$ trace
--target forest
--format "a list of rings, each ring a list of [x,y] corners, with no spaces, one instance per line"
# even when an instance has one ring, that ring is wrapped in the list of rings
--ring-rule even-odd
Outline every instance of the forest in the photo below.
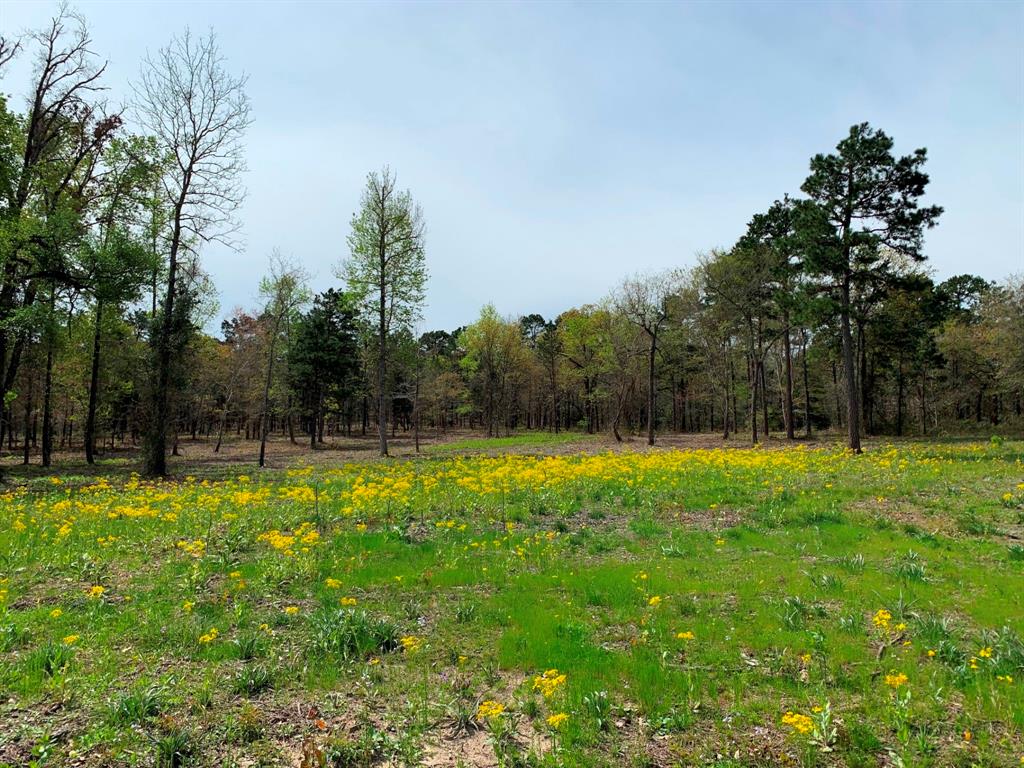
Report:
[[[161,476],[183,441],[249,441],[262,466],[269,437],[322,448],[338,436],[372,436],[386,455],[387,441],[468,429],[502,437],[524,430],[575,431],[655,442],[659,433],[709,433],[757,444],[771,436],[797,440],[820,432],[842,434],[851,449],[860,450],[861,437],[1020,430],[1024,385],[1024,283],[1018,271],[999,284],[968,273],[938,279],[929,269],[924,234],[942,221],[940,206],[927,205],[926,150],[899,157],[888,134],[866,123],[852,126],[832,150],[813,155],[803,186],[754,212],[734,243],[679,257],[679,269],[631,274],[601,297],[553,316],[506,317],[486,302],[475,321],[460,328],[423,331],[420,322],[428,277],[426,215],[388,166],[367,175],[362,202],[337,253],[336,284],[316,293],[300,260],[276,251],[267,260],[258,303],[233,310],[214,333],[221,310],[200,256],[205,242],[231,243],[244,258],[236,210],[244,198],[245,134],[251,120],[245,77],[233,73],[213,38],[185,33],[143,62],[130,105],[115,110],[105,99],[105,60],[92,50],[86,19],[64,8],[47,28],[1,42],[0,67],[19,56],[35,58],[35,80],[4,85],[28,96],[0,101],[0,443],[11,459],[50,466],[56,452],[95,457],[143,448],[147,473]],[[1006,254],[1007,273],[1020,267],[1020,254]]]

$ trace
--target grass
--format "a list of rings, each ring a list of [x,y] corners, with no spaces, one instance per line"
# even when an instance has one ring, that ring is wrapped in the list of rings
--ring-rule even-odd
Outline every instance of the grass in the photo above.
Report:
[[[156,484],[120,476],[77,484],[39,476],[0,497],[0,765],[168,766],[446,764],[451,765],[1008,766],[1024,757],[1024,555],[1024,442],[920,443],[874,448],[861,457],[830,449],[663,451],[561,456],[496,455],[365,463]]]

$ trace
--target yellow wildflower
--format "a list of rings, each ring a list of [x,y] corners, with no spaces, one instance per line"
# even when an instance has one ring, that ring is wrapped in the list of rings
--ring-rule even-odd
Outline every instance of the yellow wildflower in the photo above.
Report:
[[[485,700],[479,704],[476,718],[481,721],[499,717],[505,710],[505,706],[497,701],[491,700]]]
[[[422,647],[423,639],[416,636],[411,635],[400,638],[400,641],[403,648],[407,653],[413,653],[419,650]]]
[[[533,682],[533,689],[540,691],[545,698],[551,698],[557,689],[566,682],[566,675],[559,673],[557,669],[549,669],[539,676],[535,676]]]
[[[568,720],[569,716],[567,713],[561,712],[550,715],[546,720],[547,724],[554,729],[558,729]]]
[[[791,711],[787,711],[782,718],[782,724],[787,725],[795,731],[801,734],[806,734],[813,730],[813,722],[809,716],[799,713],[795,713]]]
[[[215,628],[211,628],[208,632],[200,636],[199,641],[202,644],[209,644],[213,642],[219,635],[219,631]]]
[[[886,685],[895,689],[899,688],[908,682],[908,678],[904,673],[900,672],[901,673],[887,674],[884,679]]]

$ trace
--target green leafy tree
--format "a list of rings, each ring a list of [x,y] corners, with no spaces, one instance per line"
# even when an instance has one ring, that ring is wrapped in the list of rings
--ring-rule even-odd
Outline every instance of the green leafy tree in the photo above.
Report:
[[[99,182],[96,203],[99,213],[98,227],[82,249],[83,268],[87,276],[87,283],[94,300],[94,328],[90,369],[90,381],[84,440],[87,463],[94,463],[103,331],[106,311],[119,312],[124,304],[138,299],[159,260],[146,243],[141,230],[147,200],[142,195],[158,178],[160,170],[153,141],[140,137],[113,140],[103,156],[104,171]]]
[[[861,449],[860,410],[854,363],[854,348],[851,329],[851,295],[855,284],[887,269],[887,253],[898,253],[917,261],[925,259],[922,250],[923,231],[935,224],[943,209],[937,206],[919,206],[930,177],[922,170],[926,159],[926,150],[922,148],[898,159],[892,154],[893,140],[884,133],[863,122],[851,127],[848,136],[838,143],[835,153],[814,155],[810,164],[810,173],[801,188],[816,205],[803,207],[800,226],[803,234],[807,268],[811,273],[824,279],[837,296],[847,401],[848,446],[858,453]]]
[[[350,256],[344,263],[341,271],[350,291],[358,300],[358,311],[366,327],[372,328],[374,345],[371,351],[375,370],[379,445],[381,456],[387,456],[388,383],[389,358],[392,351],[390,336],[398,330],[409,330],[420,317],[425,298],[425,288],[428,276],[425,257],[424,221],[422,211],[409,192],[397,189],[395,176],[386,166],[380,173],[372,172],[368,175],[359,210],[353,217],[348,242]]]
[[[275,251],[270,258],[270,274],[261,280],[260,293],[265,301],[263,317],[266,324],[267,342],[266,374],[263,392],[260,425],[259,467],[264,467],[269,424],[271,388],[274,380],[275,365],[282,346],[286,350],[282,357],[286,359],[291,325],[295,315],[309,299],[308,276],[300,267]]]
[[[466,328],[459,337],[466,354],[461,361],[462,370],[471,384],[488,431],[488,436],[498,436],[502,423],[509,430],[513,422],[511,410],[514,399],[516,385],[529,356],[518,321],[503,319],[493,306],[489,304],[483,307],[477,321]]]
[[[312,307],[297,321],[289,351],[289,377],[309,421],[310,447],[314,448],[323,441],[325,412],[331,402],[338,404],[350,394],[359,366],[359,354],[355,311],[349,296],[333,288],[314,297]]]

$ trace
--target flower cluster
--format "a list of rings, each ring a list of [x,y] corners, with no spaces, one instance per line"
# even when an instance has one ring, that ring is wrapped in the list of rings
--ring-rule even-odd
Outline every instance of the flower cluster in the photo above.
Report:
[[[400,642],[404,651],[407,653],[414,653],[420,650],[423,644],[423,639],[413,635],[401,637]]]
[[[549,669],[541,675],[533,677],[533,690],[541,692],[545,699],[550,699],[558,689],[561,686],[566,682],[566,675],[559,673],[557,669]]]
[[[806,735],[812,731],[814,726],[813,721],[809,716],[791,711],[787,711],[783,716],[781,721],[783,725],[790,727],[796,732],[802,735]]]
[[[908,682],[908,676],[901,672],[899,673],[893,673],[885,675],[884,681],[886,685],[894,689],[898,689]]]
[[[497,701],[491,700],[485,700],[479,704],[476,716],[478,720],[483,721],[499,717],[505,710],[505,706]]]

